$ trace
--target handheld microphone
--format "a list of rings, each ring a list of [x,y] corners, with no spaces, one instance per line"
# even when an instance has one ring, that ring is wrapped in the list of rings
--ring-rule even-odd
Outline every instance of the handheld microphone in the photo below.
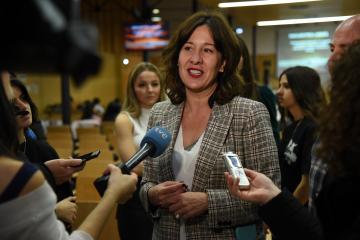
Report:
[[[142,140],[140,144],[140,149],[125,163],[120,163],[115,166],[119,167],[124,174],[130,174],[131,170],[136,166],[148,156],[152,157],[156,157],[162,154],[165,150],[169,144],[171,139],[171,135],[166,129],[159,127],[152,127],[146,134]],[[106,189],[109,177],[109,173],[96,179],[93,184],[99,193],[102,197]]]

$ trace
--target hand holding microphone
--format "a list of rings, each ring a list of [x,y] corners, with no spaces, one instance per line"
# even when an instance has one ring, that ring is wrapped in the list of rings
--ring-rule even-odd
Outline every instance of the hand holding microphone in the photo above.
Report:
[[[171,134],[165,129],[160,127],[152,127],[146,134],[142,140],[140,145],[140,149],[125,163],[121,163],[116,165],[125,174],[130,174],[131,170],[148,156],[152,157],[156,157],[162,154],[165,150],[170,142],[171,138]],[[106,189],[109,178],[109,173],[96,179],[94,182],[95,187],[102,197]]]

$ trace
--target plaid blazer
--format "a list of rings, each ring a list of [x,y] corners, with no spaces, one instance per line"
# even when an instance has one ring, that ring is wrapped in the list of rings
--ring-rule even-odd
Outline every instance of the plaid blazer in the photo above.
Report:
[[[271,127],[269,114],[264,105],[261,103],[240,97],[235,97],[231,102],[221,105],[214,104],[200,149],[195,168],[191,192],[206,192],[208,196],[208,212],[202,215],[186,221],[186,239],[235,239],[235,226],[253,223],[259,219],[256,205],[233,198],[228,191],[224,174],[227,170],[222,156],[223,152],[231,151],[238,154],[244,167],[261,172],[271,178],[276,184],[280,185],[280,176],[277,149]],[[175,240],[179,239],[179,230],[180,222],[165,209],[159,208],[155,209],[148,203],[147,192],[152,186],[165,181],[174,181],[175,177],[172,168],[172,153],[181,122],[181,117],[184,104],[174,105],[168,100],[155,105],[152,109],[148,127],[150,128],[156,125],[167,129],[173,135],[170,144],[163,154],[156,158],[147,158],[144,162],[144,172],[140,192],[140,197],[144,207],[152,215],[154,222],[153,239],[167,239]]]

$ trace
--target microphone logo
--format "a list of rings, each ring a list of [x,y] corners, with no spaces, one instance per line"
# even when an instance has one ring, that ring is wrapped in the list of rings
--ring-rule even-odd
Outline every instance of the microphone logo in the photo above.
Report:
[[[158,127],[154,127],[154,128],[153,130],[159,134],[159,135],[163,140],[169,138],[168,134],[169,136],[169,134],[164,128]]]

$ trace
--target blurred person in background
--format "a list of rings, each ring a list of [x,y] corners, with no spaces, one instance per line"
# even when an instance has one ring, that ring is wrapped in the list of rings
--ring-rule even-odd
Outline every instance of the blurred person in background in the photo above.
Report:
[[[102,121],[111,121],[111,122],[115,121],[116,116],[120,113],[121,109],[121,103],[119,98],[115,98],[113,101],[109,102],[107,106],[104,115],[103,113],[103,117]]]
[[[118,147],[120,159],[124,162],[128,161],[136,152],[140,147],[140,143],[146,132],[151,109],[154,104],[165,99],[165,95],[161,83],[161,76],[160,72],[156,66],[148,62],[141,62],[135,66],[129,75],[127,87],[127,92],[122,111],[116,118],[115,123],[115,132],[117,137]],[[143,239],[152,239],[152,232],[153,226],[152,219],[148,216],[140,202],[139,195],[140,184],[143,172],[143,163],[141,163],[132,170],[138,175],[138,188],[132,199],[122,205],[118,206],[117,214],[119,234],[122,240]],[[141,231],[138,230],[141,225]]]
[[[72,121],[70,126],[72,134],[72,136],[75,142],[79,141],[78,140],[77,129],[79,128],[83,128],[100,127],[100,126],[102,122],[102,118],[105,111],[103,107],[100,103],[100,99],[96,96],[92,101],[86,100],[84,103],[82,111],[83,112],[80,120],[76,120]]]
[[[99,98],[97,97],[96,96],[93,100],[93,104],[92,102],[93,108],[93,118],[97,117],[100,118],[100,122],[105,111],[104,107],[101,104],[101,102]]]

